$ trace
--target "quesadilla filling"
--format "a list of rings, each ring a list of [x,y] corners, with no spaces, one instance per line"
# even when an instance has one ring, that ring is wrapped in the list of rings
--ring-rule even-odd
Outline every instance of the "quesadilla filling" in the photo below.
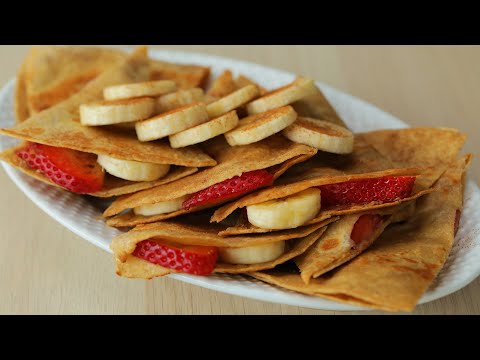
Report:
[[[377,214],[366,214],[360,216],[355,223],[352,229],[350,237],[353,243],[354,243],[353,247],[358,246],[369,239],[372,235],[382,224],[385,221],[390,217]]]
[[[266,170],[255,170],[223,181],[193,194],[187,195],[173,200],[140,206],[133,209],[134,213],[138,215],[148,216],[164,214],[184,209],[189,210],[195,207],[210,205],[231,199],[265,186],[271,185],[273,181],[273,175]]]
[[[54,147],[36,143],[27,143],[27,145],[16,152],[17,156],[24,160],[28,167],[36,170],[56,184],[72,192],[82,194],[94,193],[102,190],[104,179],[104,170],[108,173],[114,176],[125,180],[134,181],[153,181],[164,177],[170,171],[170,166],[162,164],[155,164],[116,159],[105,155],[98,155],[65,148]]]
[[[345,205],[364,204],[374,202],[379,202],[384,203],[393,202],[410,196],[412,192],[415,180],[415,176],[386,176],[378,178],[350,181],[341,183],[324,185],[319,187],[322,193],[322,198],[323,206],[329,208]]]
[[[396,177],[388,176],[372,179],[358,180],[334,184],[330,184],[308,189],[287,197],[268,201],[246,207],[248,220],[251,224],[263,229],[278,230],[294,228],[304,225],[315,218],[321,210],[371,203],[391,203],[411,196],[415,180],[414,176],[402,176]]]
[[[188,246],[179,244],[175,244],[165,240],[157,238],[140,241],[136,246],[133,255],[149,262],[175,271],[198,275],[207,275],[213,273],[218,259],[223,263],[247,265],[250,264],[258,264],[274,260],[281,256],[287,248],[285,240],[271,243],[239,248],[219,248],[211,246]]]

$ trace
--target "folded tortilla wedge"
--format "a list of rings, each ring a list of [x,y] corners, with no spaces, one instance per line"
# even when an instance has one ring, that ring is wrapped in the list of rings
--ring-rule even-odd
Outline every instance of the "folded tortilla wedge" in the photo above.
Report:
[[[372,179],[387,176],[393,176],[416,175],[417,179],[411,196],[389,203],[374,202],[366,204],[356,204],[328,209],[321,209],[317,216],[305,225],[321,221],[332,216],[342,215],[394,206],[415,199],[430,191],[430,187],[440,174],[434,169],[416,167],[412,168],[393,168],[392,163],[362,139],[356,138],[353,153],[347,156],[342,156],[324,153],[319,153],[314,157],[293,167],[279,180],[279,184],[243,197],[216,210],[210,221],[217,222],[225,219],[236,210],[251,205],[289,196],[309,188],[329,184],[341,183],[353,180]],[[251,224],[241,223],[229,229],[221,235],[230,235],[271,231],[266,229],[259,229]]]
[[[377,210],[372,210],[343,216],[334,224],[330,225],[325,233],[305,252],[294,260],[300,271],[302,280],[307,284],[309,283],[311,278],[316,278],[356,257],[363,252],[374,243],[387,227],[394,222],[403,221],[413,214],[414,210],[414,200],[404,204]],[[371,229],[363,229],[363,238],[356,242],[352,238],[355,225],[365,217],[372,219],[377,222]],[[365,233],[370,230],[372,233]]]
[[[388,311],[412,311],[417,303],[444,265],[454,242],[456,228],[463,204],[464,174],[471,160],[471,155],[467,155],[449,166],[434,186],[437,191],[431,193],[418,200],[415,215],[406,223],[389,227],[375,244],[365,252],[348,263],[316,279],[312,279],[306,286],[297,270],[283,271],[279,268],[263,272],[254,272],[250,275],[265,282],[303,293],[319,296],[336,301]]]
[[[85,103],[101,99],[103,88],[110,85],[140,81],[148,78],[149,67],[145,48],[141,48],[120,64],[106,71],[91,81],[78,92],[67,100],[31,117],[27,120],[10,129],[0,129],[0,133],[25,140],[57,147],[63,147],[90,153],[109,155],[118,159],[133,160],[154,163],[174,165],[178,166],[166,177],[155,182],[138,183],[121,181],[117,179],[107,180],[105,188],[100,192],[91,195],[105,197],[127,193],[169,182],[188,175],[196,171],[196,167],[216,165],[216,161],[196,147],[190,147],[182,149],[172,149],[166,142],[144,143],[139,142],[135,135],[121,129],[92,127],[82,126],[79,121],[79,105]],[[1,154],[2,160],[37,178],[50,183],[46,178],[27,167],[15,154],[14,149],[10,149]]]
[[[433,167],[433,171],[427,181],[423,178],[422,188],[428,188],[437,180],[441,173],[446,169],[446,165],[454,161],[463,145],[465,137],[456,130],[448,129],[416,128],[417,129],[385,130],[366,133],[358,136],[363,140],[373,145],[391,162],[391,167],[420,166],[425,165]],[[355,224],[364,213],[345,216],[332,226],[328,230],[311,248],[295,261],[300,270],[302,279],[308,284],[312,277],[317,277],[357,256],[369,247],[381,234],[386,227],[394,221],[392,215],[399,211],[397,207],[370,211],[371,217],[381,222],[370,236],[358,244],[352,242],[351,235]]]
[[[68,98],[79,91],[89,82],[108,69],[121,63],[127,58],[127,54],[119,50],[97,47],[75,46],[49,46],[39,45],[31,48],[21,67],[17,77],[16,94],[15,98],[17,119],[18,122],[24,121],[31,115],[47,109]],[[150,71],[148,79],[153,80],[174,80],[180,88],[187,88],[203,86],[211,71],[206,67],[191,65],[172,64],[164,61],[150,60]]]
[[[304,98],[296,102],[292,105],[299,116],[308,117],[328,121],[348,128],[347,126],[327,99],[320,89],[316,87],[318,92],[315,94]]]
[[[128,277],[149,278],[160,276],[173,272],[158,265],[151,264],[145,260],[137,258],[132,255],[138,243],[144,240],[155,238],[165,241],[181,244],[199,246],[234,247],[238,248],[270,243],[280,241],[287,241],[287,249],[281,256],[274,260],[258,264],[246,265],[237,265],[218,263],[214,272],[229,273],[241,273],[249,271],[254,271],[272,268],[301,254],[318,239],[325,230],[327,225],[337,219],[333,218],[321,223],[299,229],[280,231],[276,233],[233,237],[226,239],[217,234],[225,226],[208,223],[209,214],[192,214],[180,219],[168,220],[150,224],[140,225],[126,233],[119,235],[113,239],[110,247],[113,251],[117,268],[117,274]],[[151,265],[157,267],[161,269],[154,269]]]
[[[223,137],[217,137],[205,143],[203,147],[218,163],[217,165],[170,184],[160,186],[116,199],[104,213],[104,217],[111,217],[127,209],[132,209],[139,206],[173,200],[189,194],[193,194],[223,181],[250,171],[265,169],[271,173],[275,179],[285,172],[288,168],[315,155],[316,150],[308,146],[294,143],[279,135],[275,135],[254,144],[232,147],[228,145]],[[107,224],[115,227],[134,226],[139,224],[159,221],[180,215],[201,210],[206,207],[199,206],[188,210],[180,210],[166,214],[147,216],[135,215],[133,210],[107,220]],[[209,207],[215,206],[223,202],[210,203]]]
[[[26,89],[25,70],[25,63],[23,63],[20,68],[17,74],[16,85],[15,84],[14,104],[15,114],[17,123],[26,120],[30,115],[30,111],[28,106],[28,102]]]

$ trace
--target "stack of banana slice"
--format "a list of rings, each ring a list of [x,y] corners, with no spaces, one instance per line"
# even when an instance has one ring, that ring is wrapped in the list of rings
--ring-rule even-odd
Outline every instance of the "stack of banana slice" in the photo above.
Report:
[[[330,121],[299,116],[291,105],[319,92],[313,80],[300,77],[287,85],[267,93],[257,85],[243,79],[235,84],[230,72],[225,72],[212,87],[208,95],[201,88],[196,88],[177,91],[177,85],[171,81],[156,81],[113,86],[104,89],[104,102],[81,105],[80,111],[82,124],[88,126],[118,125],[135,128],[139,141],[145,142],[158,140],[168,137],[171,148],[180,148],[201,143],[223,134],[230,146],[239,146],[255,143],[280,132],[291,141],[307,145],[323,151],[339,154],[349,154],[353,148],[353,135],[349,130]],[[246,112],[247,116],[240,119],[238,114]],[[217,97],[210,94],[223,95]]]

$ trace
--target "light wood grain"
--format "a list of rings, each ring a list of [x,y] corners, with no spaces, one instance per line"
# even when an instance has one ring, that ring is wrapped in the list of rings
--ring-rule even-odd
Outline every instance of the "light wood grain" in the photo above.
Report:
[[[39,209],[0,170],[0,295],[0,313],[5,314],[352,314],[352,312],[330,312],[273,304],[236,297],[197,287],[166,278],[149,281],[122,279],[114,274],[111,256],[68,231]],[[366,100],[414,126],[435,126],[456,127],[470,136],[464,150],[479,155],[480,145],[477,131],[480,112],[480,47],[476,46],[207,46],[166,46],[163,48],[201,52],[246,60],[286,70],[314,78]],[[480,279],[478,278],[467,287],[449,296],[418,307],[413,314],[480,314]],[[0,86],[13,77],[29,46],[0,46]],[[478,159],[473,165],[470,172],[473,179],[480,181],[480,165]]]

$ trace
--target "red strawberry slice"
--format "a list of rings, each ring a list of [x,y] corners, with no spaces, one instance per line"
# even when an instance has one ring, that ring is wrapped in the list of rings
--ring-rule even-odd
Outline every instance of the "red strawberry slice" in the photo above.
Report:
[[[145,240],[137,244],[136,248],[132,255],[158,265],[181,272],[199,275],[207,275],[213,272],[218,256],[218,250],[216,247],[202,246],[184,246],[177,244],[171,244],[152,239]]]
[[[17,155],[26,162],[29,167],[38,171],[55,183],[66,189],[76,193],[93,193],[102,189],[104,176],[104,173],[101,167],[97,162],[97,157],[96,155],[64,148],[53,147],[41,144],[33,143],[28,143],[27,146],[17,151]]]
[[[361,244],[362,242],[367,240],[374,232],[384,221],[384,217],[380,215],[370,214],[361,215],[355,223],[350,236],[353,242],[357,245]]]
[[[322,207],[331,207],[339,205],[346,205],[361,204],[373,202],[380,202],[384,203],[393,202],[410,196],[412,192],[415,178],[411,176],[402,176],[396,177],[390,176],[380,177],[380,178],[356,180],[341,183],[324,185],[319,187],[321,189]]]
[[[270,184],[273,182],[273,175],[265,170],[255,170],[257,171],[248,172],[243,174],[221,182],[209,187],[194,194],[182,203],[183,209],[188,210],[194,207],[207,203],[226,200]]]

